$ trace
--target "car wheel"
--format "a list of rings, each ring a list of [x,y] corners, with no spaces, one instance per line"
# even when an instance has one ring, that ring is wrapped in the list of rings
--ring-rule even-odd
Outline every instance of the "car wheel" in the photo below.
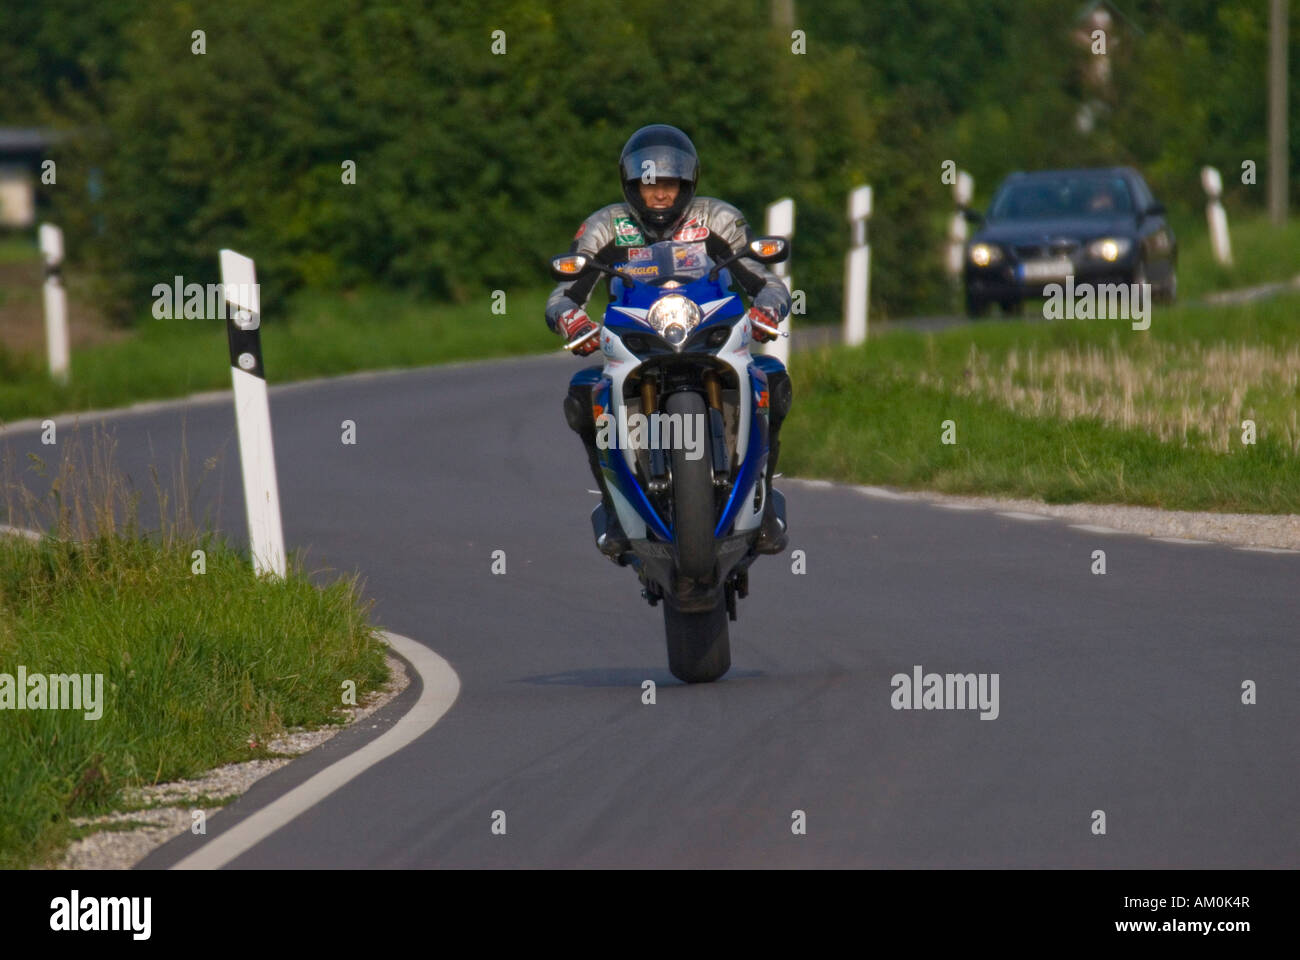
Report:
[[[1149,284],[1149,276],[1146,264],[1144,260],[1139,260],[1134,269],[1132,283],[1138,285]],[[1153,295],[1156,293],[1153,289]]]
[[[1020,316],[1023,312],[1023,300],[1014,300],[1000,301],[1000,307],[1004,316]]]
[[[1171,268],[1168,282],[1162,294],[1162,301],[1164,304],[1171,305],[1175,303],[1177,298],[1177,276],[1176,269]]]
[[[987,312],[989,305],[989,301],[983,299],[972,295],[968,293],[966,296],[966,313],[969,318],[974,319],[983,317]]]

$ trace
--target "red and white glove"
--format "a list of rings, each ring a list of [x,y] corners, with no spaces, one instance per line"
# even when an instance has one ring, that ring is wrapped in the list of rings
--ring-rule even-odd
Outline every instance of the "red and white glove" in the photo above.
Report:
[[[757,307],[751,307],[747,314],[753,339],[760,342],[774,341],[780,333],[778,326],[780,321],[775,315],[768,311]]]
[[[570,309],[561,314],[557,319],[557,328],[566,341],[566,346],[572,345],[572,352],[580,357],[588,355],[600,348],[599,326],[593,322],[582,309]]]

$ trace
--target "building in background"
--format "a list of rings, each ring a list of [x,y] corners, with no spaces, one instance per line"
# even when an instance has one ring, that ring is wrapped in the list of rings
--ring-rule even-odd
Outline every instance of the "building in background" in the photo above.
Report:
[[[51,135],[42,130],[30,128],[0,127],[0,229],[26,229],[35,225],[36,215],[35,185],[40,175],[40,164],[52,141]]]

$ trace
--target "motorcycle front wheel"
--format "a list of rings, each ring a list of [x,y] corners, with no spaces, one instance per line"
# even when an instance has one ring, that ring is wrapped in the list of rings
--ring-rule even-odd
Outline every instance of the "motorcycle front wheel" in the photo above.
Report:
[[[706,439],[701,456],[691,459],[679,443],[671,451],[676,566],[678,576],[706,582],[713,577],[716,563],[714,531],[714,492],[711,467],[712,460]],[[688,683],[710,682],[722,676],[730,667],[728,615],[724,596],[712,611],[686,612],[674,609],[670,599],[663,603],[665,628],[670,670],[674,676]],[[668,397],[665,405],[668,413],[697,418],[696,423],[708,425],[708,409],[702,396],[693,392],[679,392]]]
[[[692,459],[682,442],[674,443],[670,452],[672,476],[673,526],[677,572],[679,576],[703,582],[712,576],[715,562],[714,517],[714,498],[708,428],[708,409],[702,396],[697,393],[686,391],[668,396],[665,406],[670,416],[680,414],[683,424],[689,420],[703,425],[704,442],[698,456]]]

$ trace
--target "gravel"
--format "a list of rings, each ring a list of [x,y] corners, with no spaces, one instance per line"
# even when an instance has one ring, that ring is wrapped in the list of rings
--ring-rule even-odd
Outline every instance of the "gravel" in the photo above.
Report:
[[[1293,550],[1300,550],[1300,514],[1244,514],[1186,511],[1171,511],[1154,508],[1112,504],[1049,504],[1036,500],[954,495],[932,492],[909,491],[878,487],[856,487],[865,492],[883,492],[892,498],[922,501],[948,507],[1029,513],[1062,519],[1069,522],[1107,527],[1123,532],[1148,536],[1209,541],[1240,546]],[[827,481],[810,481],[787,478],[784,482],[802,482],[821,487]]]
[[[127,810],[93,818],[76,818],[72,821],[79,826],[111,828],[115,824],[132,823],[141,825],[128,829],[103,829],[71,843],[53,869],[128,869],[164,843],[191,828],[196,810],[202,810],[207,817],[248,790],[254,783],[336,735],[341,729],[373,714],[401,693],[410,682],[404,663],[391,655],[387,656],[390,679],[384,687],[371,693],[362,704],[345,711],[348,723],[311,730],[292,731],[268,744],[269,751],[293,756],[260,759],[218,767],[195,779],[153,785],[124,791],[122,804]],[[129,809],[144,805],[150,809]]]

